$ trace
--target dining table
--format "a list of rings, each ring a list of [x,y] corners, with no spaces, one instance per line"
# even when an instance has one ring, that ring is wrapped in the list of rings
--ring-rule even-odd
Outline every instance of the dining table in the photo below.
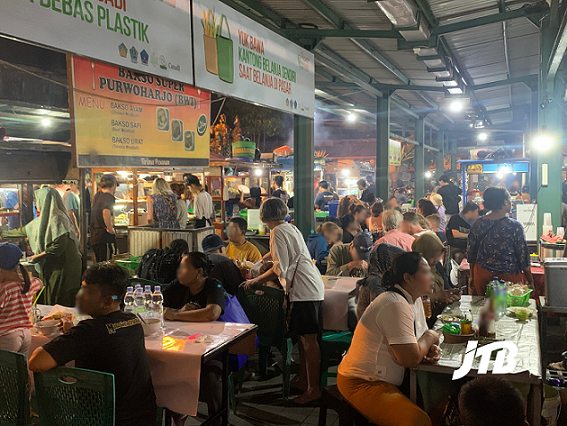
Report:
[[[349,307],[352,305],[355,309],[354,300],[356,287],[356,283],[362,278],[354,277],[323,276],[323,281],[325,285],[324,300],[322,305],[323,321],[323,329],[335,331],[349,331],[348,321]]]
[[[527,418],[531,426],[539,426],[541,421],[542,399],[543,388],[539,328],[537,310],[535,300],[530,299],[528,307],[532,313],[527,321],[517,320],[510,311],[495,322],[496,340],[503,340],[514,343],[519,348],[515,358],[516,366],[510,374],[497,375],[526,389],[528,405]],[[461,367],[468,343],[453,344],[445,343],[442,338],[440,345],[441,351],[441,358],[436,362],[432,364],[423,363],[410,371],[410,398],[415,404],[417,400],[417,390],[418,384],[424,399],[424,405],[428,405],[425,399],[434,394],[436,389],[446,393],[457,384],[452,381],[453,372]],[[460,300],[449,305],[444,309],[443,314],[462,316],[466,313],[473,316],[473,327],[476,323],[485,298],[476,296],[462,296]],[[472,368],[465,377],[478,377],[480,358],[476,356]],[[443,336],[441,332],[444,323],[438,318],[433,328]],[[490,359],[487,375],[491,374],[495,359]],[[431,408],[433,402],[426,408]]]
[[[221,411],[213,418],[208,418],[207,423],[215,420],[220,417],[223,426],[228,425],[229,402],[228,397],[228,354],[255,355],[257,325],[222,322],[213,322],[195,323],[171,321],[166,320],[161,330],[154,335],[144,337],[148,356],[157,405],[166,409],[166,425],[172,412],[196,417],[199,399],[201,365],[211,360],[220,360],[223,365],[223,373],[222,382],[223,390]],[[32,329],[32,342],[29,355],[38,347],[53,339],[60,333],[46,337]],[[43,317],[56,312],[77,313],[74,309],[57,306],[38,305]]]

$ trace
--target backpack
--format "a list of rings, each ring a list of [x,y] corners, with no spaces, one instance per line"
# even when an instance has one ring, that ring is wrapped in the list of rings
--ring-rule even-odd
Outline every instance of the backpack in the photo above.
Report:
[[[176,272],[181,260],[181,256],[173,252],[168,248],[164,249],[150,249],[144,254],[137,272],[138,277],[163,284],[169,283],[176,279]]]

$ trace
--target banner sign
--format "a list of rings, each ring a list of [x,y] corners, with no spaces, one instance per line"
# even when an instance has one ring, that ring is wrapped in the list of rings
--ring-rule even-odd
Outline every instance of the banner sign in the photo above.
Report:
[[[280,36],[231,8],[218,0],[193,0],[194,51],[195,63],[195,85],[210,90],[283,111],[308,117],[314,117],[314,58],[313,54]]]
[[[191,84],[193,83],[191,40],[190,0],[94,0],[2,0],[2,10],[0,14],[0,33],[65,51]]]
[[[401,142],[389,139],[389,165],[396,166],[401,166],[402,148]]]
[[[173,168],[209,166],[210,140],[209,132],[210,112],[210,93],[182,83],[78,57],[72,57],[73,100],[76,146],[79,167],[125,167],[146,168],[150,167]]]

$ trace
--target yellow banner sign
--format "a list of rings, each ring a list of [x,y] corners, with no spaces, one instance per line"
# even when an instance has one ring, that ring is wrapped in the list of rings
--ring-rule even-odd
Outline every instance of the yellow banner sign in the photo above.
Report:
[[[210,142],[209,132],[210,112],[210,93],[179,82],[73,56],[73,91],[76,146],[79,167],[131,167],[140,168],[149,167],[174,168],[208,166]]]

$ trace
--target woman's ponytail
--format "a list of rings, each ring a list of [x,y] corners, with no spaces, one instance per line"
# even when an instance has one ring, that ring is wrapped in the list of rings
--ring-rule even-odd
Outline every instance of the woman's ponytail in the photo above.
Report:
[[[24,282],[24,286],[21,294],[27,294],[31,286],[31,281],[28,273],[24,266],[20,264],[19,266]]]

